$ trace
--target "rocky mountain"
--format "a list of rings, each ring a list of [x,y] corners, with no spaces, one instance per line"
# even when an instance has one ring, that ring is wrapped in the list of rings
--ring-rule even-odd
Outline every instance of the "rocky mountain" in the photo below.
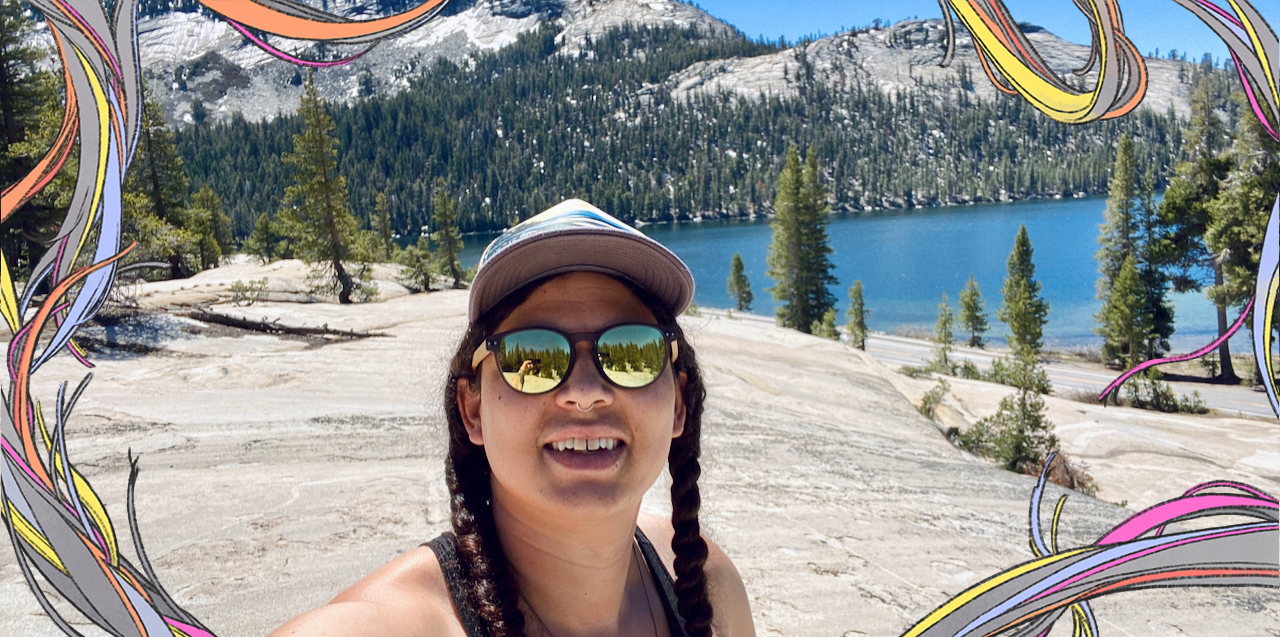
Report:
[[[906,21],[881,28],[856,30],[808,42],[780,52],[754,57],[698,62],[660,82],[646,86],[641,92],[668,91],[674,98],[724,90],[749,99],[764,95],[789,96],[798,94],[801,57],[811,65],[813,79],[836,89],[875,85],[889,94],[917,86],[930,91],[940,104],[955,100],[965,91],[972,97],[994,99],[998,94],[984,76],[970,37],[957,22],[956,56],[949,69],[937,66],[944,53],[944,25],[940,19]],[[463,64],[475,53],[499,49],[546,20],[558,27],[557,45],[562,54],[577,55],[588,38],[621,24],[694,26],[710,36],[736,37],[737,30],[694,6],[671,0],[458,0],[433,22],[401,37],[382,42],[374,50],[349,65],[317,71],[316,80],[322,92],[331,102],[348,102],[362,94],[392,95],[402,90],[439,55]],[[193,122],[193,105],[212,121],[224,121],[237,112],[250,121],[261,121],[295,109],[301,92],[299,68],[279,60],[257,48],[221,20],[198,13],[173,12],[139,20],[139,48],[147,84],[174,123]],[[1163,113],[1171,107],[1180,115],[1187,116],[1189,86],[1180,71],[1181,62],[1148,58],[1149,85],[1144,104]],[[1030,39],[1054,68],[1065,75],[1088,60],[1088,47],[1065,41],[1035,26],[1023,25]],[[375,7],[389,4],[357,0],[322,0],[328,10],[355,18],[375,18]],[[311,57],[337,53],[304,41],[283,49]]]
[[[367,76],[364,90],[387,96],[401,91],[438,56],[462,63],[475,52],[496,50],[513,42],[519,34],[532,30],[542,21],[552,21],[562,30],[556,41],[565,54],[576,54],[585,38],[621,24],[696,26],[705,32],[730,36],[734,29],[693,6],[670,0],[478,0],[456,3],[443,15],[422,28],[395,39],[388,39],[353,63],[316,72],[316,83],[329,101],[346,102],[361,94],[361,76]],[[238,112],[251,122],[295,110],[301,93],[299,67],[281,61],[251,44],[220,19],[193,13],[174,13],[140,21],[139,49],[145,75],[174,122],[192,122],[192,104],[199,99],[214,122]],[[330,1],[328,10],[351,17],[372,17],[366,2]],[[299,43],[294,47],[280,47],[314,58],[319,48],[309,43]]]
[[[677,97],[724,91],[751,98],[762,93],[783,96],[799,95],[801,58],[811,65],[814,82],[845,91],[855,84],[874,85],[890,95],[916,86],[930,91],[939,102],[954,102],[962,91],[978,98],[993,100],[1001,93],[985,77],[971,37],[957,21],[954,59],[948,68],[938,66],[945,53],[945,25],[941,19],[903,21],[883,28],[856,30],[812,41],[781,52],[750,58],[698,63],[668,78],[660,87]],[[1186,63],[1168,59],[1146,58],[1149,82],[1143,104],[1164,114],[1171,106],[1183,118],[1189,115],[1189,84],[1181,71]],[[1054,70],[1065,77],[1088,62],[1089,47],[1068,42],[1041,28],[1023,24],[1024,33]],[[1097,75],[1096,68],[1082,78],[1082,86],[1094,86]]]

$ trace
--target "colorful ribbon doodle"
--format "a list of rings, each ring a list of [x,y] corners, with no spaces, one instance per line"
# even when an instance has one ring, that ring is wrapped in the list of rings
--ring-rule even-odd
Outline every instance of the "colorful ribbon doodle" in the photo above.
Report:
[[[1089,22],[1092,35],[1090,56],[1085,66],[1074,71],[1075,75],[1085,75],[1097,65],[1098,79],[1095,87],[1088,91],[1076,88],[1057,75],[1022,32],[1001,0],[945,0],[939,0],[947,25],[947,53],[942,65],[949,65],[954,44],[954,25],[950,16],[953,9],[972,36],[979,59],[988,78],[997,89],[1008,94],[1021,96],[1048,116],[1065,123],[1083,123],[1122,116],[1136,108],[1145,94],[1147,81],[1146,67],[1135,46],[1125,35],[1119,7],[1114,1],[1076,0],[1075,4]]]
[[[129,480],[129,521],[140,566],[135,566],[119,551],[116,532],[99,497],[67,456],[65,432],[72,408],[92,376],[86,376],[68,401],[62,383],[51,429],[40,404],[30,397],[30,376],[64,347],[86,366],[92,367],[72,336],[103,304],[119,271],[119,261],[133,246],[121,250],[121,191],[139,136],[142,85],[137,50],[136,0],[114,0],[107,9],[100,0],[31,0],[32,6],[44,16],[62,65],[66,99],[61,128],[55,142],[31,171],[0,194],[0,221],[6,220],[47,185],[65,165],[78,137],[80,144],[76,189],[53,245],[32,268],[33,274],[19,297],[6,255],[0,252],[0,312],[12,334],[6,362],[12,383],[0,425],[0,510],[26,580],[42,607],[65,634],[79,634],[61,617],[36,583],[36,572],[88,619],[114,635],[201,637],[212,634],[171,599],[159,583],[143,549],[133,510],[134,463]],[[287,0],[271,0],[261,3],[215,0],[207,3],[254,42],[276,56],[302,65],[329,66],[348,62],[360,55],[333,62],[308,62],[284,53],[253,32],[368,46],[421,25],[437,15],[447,1],[432,0],[402,14],[365,22],[353,21]],[[29,310],[40,286],[52,288],[34,313]],[[53,325],[53,336],[39,348],[43,330]]]
[[[210,637],[213,633],[169,596],[146,557],[133,505],[138,468],[130,453],[127,508],[137,565],[124,556],[104,503],[68,456],[66,431],[75,405],[93,376],[88,374],[68,396],[66,381],[59,388],[50,425],[43,406],[31,396],[31,375],[63,349],[91,368],[73,336],[102,306],[131,247],[121,248],[121,192],[140,134],[142,81],[138,57],[137,0],[28,0],[45,18],[62,65],[65,105],[59,135],[34,169],[0,193],[0,221],[8,219],[64,169],[78,139],[79,152],[75,191],[51,248],[36,262],[20,296],[5,254],[0,251],[0,312],[12,334],[6,359],[11,382],[0,421],[0,512],[26,582],[43,609],[64,634],[79,635],[44,594],[36,574],[87,619],[112,635]],[[1135,515],[1090,546],[1059,552],[1056,534],[1064,500],[1056,507],[1048,543],[1041,535],[1038,512],[1045,485],[1043,474],[1032,496],[1031,544],[1036,559],[994,576],[949,601],[906,634],[932,637],[999,634],[1042,635],[1063,613],[1072,612],[1078,636],[1099,634],[1087,600],[1101,595],[1156,586],[1276,585],[1277,500],[1247,485],[1223,482],[1197,486],[1182,496]],[[1093,91],[1078,90],[1054,74],[998,0],[947,1],[975,38],[986,74],[999,90],[1022,96],[1056,120],[1081,123],[1125,115],[1141,101],[1147,81],[1145,66],[1124,31],[1117,1],[1075,0],[1094,32],[1091,57],[1079,76],[1097,66],[1099,79]],[[200,0],[256,45],[286,62],[315,67],[348,64],[381,41],[420,27],[440,14],[448,0],[428,0],[405,12],[369,20],[352,20],[290,0]],[[1254,112],[1276,136],[1264,114],[1278,112],[1276,36],[1248,2],[1230,0],[1231,12],[1203,0],[1174,0],[1203,19],[1229,45]],[[1271,379],[1272,319],[1280,289],[1280,200],[1267,229],[1254,306],[1255,352]],[[307,61],[267,42],[272,37],[364,47],[362,52],[334,61]],[[1232,514],[1263,521],[1164,534],[1167,525],[1192,518]],[[36,289],[50,290],[35,308]],[[1273,408],[1277,405],[1274,385],[1267,385]]]
[[[1246,484],[1222,481],[1197,485],[1180,497],[1155,505],[1130,517],[1087,547],[1058,551],[1057,530],[1067,496],[1061,496],[1053,512],[1049,544],[1044,541],[1040,520],[1041,501],[1053,455],[1049,458],[1032,493],[1030,513],[1030,542],[1035,559],[990,577],[951,599],[905,633],[903,637],[974,637],[1006,634],[1019,637],[1044,636],[1064,613],[1072,612],[1075,636],[1098,637],[1099,629],[1087,601],[1104,595],[1153,587],[1223,585],[1276,586],[1280,571],[1280,504],[1276,499]],[[1166,526],[1194,518],[1240,516],[1261,520],[1165,534]]]

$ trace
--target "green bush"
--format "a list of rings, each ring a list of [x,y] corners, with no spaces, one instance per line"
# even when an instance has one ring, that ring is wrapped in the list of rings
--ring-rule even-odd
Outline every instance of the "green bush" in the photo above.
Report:
[[[1047,376],[1036,360],[1027,357],[1019,357],[1005,363],[1001,371],[1018,388],[1017,392],[1002,399],[996,413],[980,420],[972,427],[958,434],[957,441],[961,447],[973,453],[993,459],[1006,469],[1027,473],[1037,472],[1051,452],[1058,448],[1058,440],[1053,432],[1054,426],[1045,416],[1045,406],[1040,388],[1048,383]]]
[[[239,280],[234,281],[230,286],[230,290],[232,294],[231,302],[237,306],[248,306],[260,300],[265,288],[267,281],[266,277],[261,279],[247,282]]]
[[[1002,399],[996,413],[980,420],[972,427],[958,434],[959,445],[973,453],[995,460],[1005,469],[1027,473],[1043,464],[1049,453],[1058,448],[1058,440],[1053,432],[1053,423],[1046,418],[1043,398],[1038,392],[1020,388],[1016,393]]]
[[[939,379],[938,384],[925,393],[918,409],[920,413],[931,420],[936,420],[934,412],[935,407],[941,403],[950,389],[949,384],[943,379]]]
[[[918,366],[904,365],[898,369],[898,372],[912,378],[922,378],[930,376],[934,370],[927,366]]]
[[[839,340],[840,336],[839,332],[835,325],[836,312],[834,308],[828,308],[821,321],[816,320],[811,323],[811,334],[833,340]]]
[[[1191,396],[1178,397],[1168,383],[1161,380],[1162,375],[1158,370],[1150,369],[1132,378],[1126,388],[1126,404],[1133,407],[1169,413],[1207,413],[1208,411],[1198,391],[1193,392]]]

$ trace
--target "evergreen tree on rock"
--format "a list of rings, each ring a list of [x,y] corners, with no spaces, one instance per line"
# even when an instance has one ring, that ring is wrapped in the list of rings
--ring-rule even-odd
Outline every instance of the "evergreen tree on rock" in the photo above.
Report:
[[[172,131],[167,127],[160,104],[153,100],[144,100],[137,147],[125,182],[124,193],[137,195],[123,206],[123,235],[126,241],[131,239],[139,241],[138,257],[163,259],[169,263],[171,279],[182,278],[195,269],[184,259],[188,254],[195,257],[197,237],[186,226],[185,217],[189,186],[183,167],[183,158],[177,152]]]
[[[267,212],[262,212],[257,218],[252,232],[245,242],[243,248],[246,253],[257,257],[265,264],[278,258],[278,247],[283,238],[277,233],[276,224]]]
[[[440,273],[453,280],[453,288],[458,289],[466,287],[464,273],[458,257],[464,246],[458,224],[457,203],[449,194],[445,180],[437,177],[433,202],[433,223],[435,230],[431,235],[431,240],[435,243]]]
[[[935,324],[935,331],[933,341],[935,345],[934,350],[935,358],[930,367],[941,373],[954,375],[957,365],[950,359],[953,346],[955,318],[953,310],[949,304],[947,295],[943,293],[941,302],[938,307],[938,317]]]
[[[1127,133],[1120,140],[1114,162],[1104,223],[1099,234],[1097,297],[1104,303],[1095,318],[1098,324],[1094,331],[1103,337],[1102,356],[1104,363],[1119,368],[1129,367],[1166,351],[1173,330],[1172,311],[1165,298],[1166,279],[1155,264],[1158,259],[1158,218],[1154,204],[1154,174],[1150,167],[1139,185],[1136,168],[1135,145]],[[1120,280],[1123,268],[1128,268],[1125,282]]]
[[[740,253],[735,253],[731,265],[731,270],[727,285],[728,292],[734,298],[737,311],[750,311],[753,300],[753,296],[749,279],[745,273],[744,266]]]
[[[186,225],[196,238],[196,251],[201,270],[216,267],[224,255],[230,252],[231,246],[230,219],[223,210],[221,201],[211,187],[206,184],[193,196],[191,206],[185,211]]]
[[[372,229],[376,238],[378,252],[383,261],[391,261],[395,248],[388,201],[385,192],[378,192],[375,198],[375,214],[372,220]]]
[[[348,262],[361,261],[358,223],[348,207],[346,181],[337,168],[337,141],[333,134],[334,123],[325,110],[325,100],[320,96],[309,71],[303,83],[303,93],[299,110],[304,126],[303,132],[293,136],[294,151],[282,154],[282,160],[295,168],[294,184],[286,189],[284,205],[277,216],[281,233],[292,240],[297,257],[319,270],[320,278],[319,289],[335,294],[341,304],[351,303],[357,283],[348,271]]]
[[[775,300],[782,302],[777,309],[779,325],[807,332],[834,306],[835,299],[826,286],[836,282],[828,256],[831,252],[826,233],[826,216],[828,208],[815,153],[811,148],[807,155],[805,167],[801,168],[797,148],[792,144],[787,151],[784,167],[779,177],[775,202],[775,217],[771,225],[773,235],[767,257],[768,268],[767,275],[777,283],[770,289]]]
[[[815,320],[811,325],[810,334],[837,341],[841,338],[835,322],[836,318],[836,312],[835,308],[829,308],[824,314],[822,320]]]
[[[865,351],[868,331],[866,320],[871,311],[866,309],[863,294],[863,285],[860,279],[855,281],[848,291],[850,304],[847,314],[848,321],[846,327],[849,334],[851,346]]]
[[[1209,203],[1217,197],[1231,167],[1231,160],[1218,154],[1225,138],[1224,128],[1216,113],[1217,102],[1209,75],[1199,74],[1193,86],[1191,97],[1191,119],[1183,137],[1186,160],[1175,166],[1175,176],[1170,182],[1158,207],[1158,219],[1163,231],[1158,245],[1153,247],[1153,257],[1168,278],[1174,291],[1201,291],[1207,285],[1221,285],[1224,281],[1221,259],[1214,258],[1205,240],[1210,222]],[[1218,350],[1219,380],[1229,383],[1238,382],[1230,356],[1229,342],[1225,340]],[[1218,334],[1223,335],[1229,326],[1225,305],[1217,304]],[[1207,270],[1212,272],[1212,279],[1207,281],[1198,274]]]
[[[1152,329],[1152,318],[1145,305],[1145,296],[1136,261],[1133,255],[1129,255],[1124,261],[1112,285],[1111,292],[1097,316],[1100,325],[1095,331],[1104,338],[1104,362],[1123,368],[1130,368],[1144,361],[1148,353],[1145,346]]]
[[[984,344],[982,336],[988,328],[988,319],[981,291],[972,273],[960,294],[959,299],[960,314],[959,320],[963,330],[969,333],[968,346],[973,347],[982,347]]]
[[[1232,308],[1239,312],[1253,295],[1267,221],[1280,189],[1280,146],[1270,137],[1256,117],[1241,117],[1241,124],[1228,153],[1233,166],[1216,197],[1206,205],[1211,216],[1205,232],[1205,242],[1215,257],[1215,283],[1205,291],[1219,309]],[[1244,106],[1243,94],[1236,93],[1236,100]],[[1255,364],[1255,381],[1262,380]]]
[[[1047,321],[1049,305],[1040,295],[1041,284],[1034,280],[1035,267],[1032,261],[1033,250],[1025,225],[1022,225],[1016,235],[1014,245],[1007,262],[1007,274],[1002,287],[1003,302],[997,311],[997,318],[1008,325],[1010,330],[1009,344],[1017,358],[1037,359],[1042,347],[1043,328]]]

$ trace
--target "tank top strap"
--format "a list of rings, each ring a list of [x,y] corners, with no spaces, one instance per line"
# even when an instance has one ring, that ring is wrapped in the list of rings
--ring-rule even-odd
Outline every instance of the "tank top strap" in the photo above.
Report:
[[[685,621],[678,611],[678,599],[674,590],[672,578],[652,544],[637,526],[635,533],[635,537],[654,580],[660,589],[663,606],[666,615],[671,637],[686,637]]]
[[[449,530],[425,544],[435,553],[460,622],[468,637],[491,637],[486,624],[479,617],[469,602],[464,586],[466,579],[457,556],[457,542],[455,534]]]

